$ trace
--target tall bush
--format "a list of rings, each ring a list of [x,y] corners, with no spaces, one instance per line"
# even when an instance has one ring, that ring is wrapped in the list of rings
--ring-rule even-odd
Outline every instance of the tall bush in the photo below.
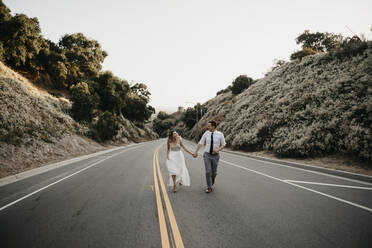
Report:
[[[238,94],[239,94],[253,84],[254,80],[251,78],[245,75],[240,75],[233,81],[231,89],[233,94],[237,95]]]
[[[119,127],[116,115],[115,115],[108,111],[106,111],[102,114],[101,114],[96,124],[96,128],[98,135],[99,139],[102,141],[106,141],[111,139],[118,133]]]
[[[71,91],[72,93],[72,98],[71,98],[73,102],[71,111],[73,116],[75,120],[80,121],[82,121],[91,122],[93,117],[94,117],[94,112],[97,106],[99,101],[99,97],[94,95],[90,92],[88,84],[86,82],[82,82],[72,87]]]

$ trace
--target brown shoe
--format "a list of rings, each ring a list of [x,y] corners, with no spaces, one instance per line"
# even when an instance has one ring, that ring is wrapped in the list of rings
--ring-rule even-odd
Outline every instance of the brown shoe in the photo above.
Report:
[[[212,188],[208,188],[204,191],[207,193],[211,193],[212,192]]]

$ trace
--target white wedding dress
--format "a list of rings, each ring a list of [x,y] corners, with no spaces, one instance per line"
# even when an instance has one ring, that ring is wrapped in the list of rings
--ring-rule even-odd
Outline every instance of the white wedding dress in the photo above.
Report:
[[[185,186],[190,186],[190,179],[188,171],[186,167],[185,161],[183,153],[181,150],[180,142],[181,138],[180,136],[176,144],[170,143],[170,147],[169,160],[167,158],[166,163],[166,165],[168,169],[169,175],[169,184],[170,186],[174,186],[172,175],[176,175],[176,184],[181,183]]]

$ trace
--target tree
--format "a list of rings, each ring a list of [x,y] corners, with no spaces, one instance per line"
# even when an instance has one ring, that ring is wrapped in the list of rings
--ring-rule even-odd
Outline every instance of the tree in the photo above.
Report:
[[[321,52],[326,52],[333,51],[339,48],[342,44],[343,40],[342,36],[327,32],[323,33],[320,32],[312,33],[308,30],[306,30],[296,38],[296,43],[302,45],[302,50],[297,51],[290,56],[291,60],[297,59],[301,59],[306,56],[315,54]]]
[[[122,114],[124,108],[127,102],[129,91],[129,85],[126,81],[119,78],[113,75],[111,71],[107,71],[100,74],[98,78],[94,81],[98,82],[95,86],[96,92],[100,95],[101,103],[100,108],[105,111],[108,111],[119,114]]]
[[[9,21],[11,18],[10,10],[9,10],[3,2],[4,1],[0,0],[0,26],[5,22]]]
[[[93,117],[94,117],[94,112],[98,104],[99,100],[98,96],[91,94],[88,84],[85,81],[71,87],[72,97],[71,99],[73,103],[71,111],[73,116],[75,120],[80,121],[84,121],[91,122]]]
[[[149,101],[151,93],[148,90],[146,85],[142,83],[137,83],[131,87],[131,91],[136,94],[143,99],[147,104]]]
[[[8,17],[3,18],[1,25],[0,34],[0,41],[2,42],[4,51],[4,59],[5,63],[14,68],[22,68],[31,69],[32,65],[31,61],[36,58],[43,45],[45,45],[45,41],[41,35],[41,32],[38,20],[37,18],[29,18],[23,14],[18,14],[13,17],[7,20]]]
[[[51,82],[53,87],[59,89],[66,87],[67,83],[67,79],[68,71],[65,65],[66,58],[62,52],[62,50],[57,44],[47,39],[45,41],[47,45],[41,49],[38,55],[38,60],[42,67],[41,71],[44,76]]]
[[[97,77],[102,67],[101,62],[102,64],[107,55],[107,54],[103,49],[102,51],[100,44],[95,40],[91,40],[87,38],[81,33],[74,33],[76,34],[66,35],[61,38],[58,44],[62,51],[63,57],[63,63],[66,68],[67,72],[66,81],[67,79],[67,88],[70,88],[70,86],[77,83],[82,80]]]
[[[156,113],[156,109],[152,106],[151,105],[147,105],[147,114],[145,116],[145,120],[148,120],[152,115]]]
[[[125,105],[123,109],[123,113],[124,117],[130,120],[134,121],[143,122],[151,117],[155,110],[152,106],[147,106],[147,102],[144,99],[133,93],[128,96],[128,97]]]
[[[325,52],[333,50],[340,46],[341,43],[343,39],[344,38],[340,35],[336,35],[332,33],[325,32],[325,33],[318,32],[314,33],[310,33],[310,31],[309,30],[305,30],[305,32],[300,35],[296,38],[296,43],[298,44],[302,44],[302,48],[310,48],[315,51],[318,52]]]
[[[252,78],[248,77],[245,75],[240,75],[233,81],[231,90],[234,95],[240,94],[242,91],[246,89],[254,83],[254,81]]]
[[[196,110],[193,108],[190,107],[186,109],[186,110],[183,114],[183,120],[186,126],[190,129],[196,124]]]
[[[169,131],[173,125],[172,121],[170,120],[162,120],[158,118],[156,118],[153,122],[153,130],[157,133],[158,133],[160,137],[166,137]]]
[[[3,2],[4,1],[0,0],[0,30],[1,37],[5,34],[2,30],[6,29],[5,28],[4,24],[11,19],[12,15],[11,17],[10,11]],[[4,44],[3,46],[4,38],[0,38],[0,60],[3,61],[4,61],[4,57],[5,51]]]
[[[199,103],[197,103],[193,108],[195,109],[196,115],[196,122],[198,122],[207,111],[207,108],[202,105]]]
[[[169,118],[169,116],[166,112],[162,111],[160,111],[157,116],[157,118],[161,120],[165,120],[165,119]]]
[[[124,116],[130,120],[134,121],[143,122],[149,119],[154,112],[155,114],[155,110],[152,106],[148,105],[147,105],[150,99],[150,93],[148,90],[146,85],[142,83],[137,83],[130,88],[130,92],[124,107],[123,112]]]
[[[112,139],[118,132],[119,128],[119,126],[117,120],[116,115],[115,115],[108,111],[105,111],[99,118],[96,125],[97,132],[100,140],[104,141]]]

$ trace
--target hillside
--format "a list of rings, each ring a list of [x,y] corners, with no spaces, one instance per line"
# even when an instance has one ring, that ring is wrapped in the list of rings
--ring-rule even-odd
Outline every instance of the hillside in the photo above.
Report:
[[[206,122],[211,119],[215,119],[219,124],[218,129],[225,133],[227,144],[232,148],[248,151],[269,151],[279,157],[321,157],[327,155],[337,154],[358,159],[367,162],[372,160],[372,44],[368,41],[368,46],[362,51],[355,54],[340,56],[336,54],[322,53],[286,63],[274,69],[243,92],[237,95],[232,95],[231,91],[218,95],[204,104],[208,111],[192,130],[190,138],[198,139],[204,130]]]
[[[0,62],[0,178],[13,174],[54,161],[60,160],[105,149],[113,145],[152,139],[158,137],[153,132],[146,127],[141,129],[122,117],[120,121],[120,130],[113,140],[104,144],[100,144],[87,137],[90,135],[88,127],[77,122],[69,115],[71,108],[71,102],[67,99],[60,97],[58,98],[51,95],[46,91],[36,87],[28,80],[15,72]]]

